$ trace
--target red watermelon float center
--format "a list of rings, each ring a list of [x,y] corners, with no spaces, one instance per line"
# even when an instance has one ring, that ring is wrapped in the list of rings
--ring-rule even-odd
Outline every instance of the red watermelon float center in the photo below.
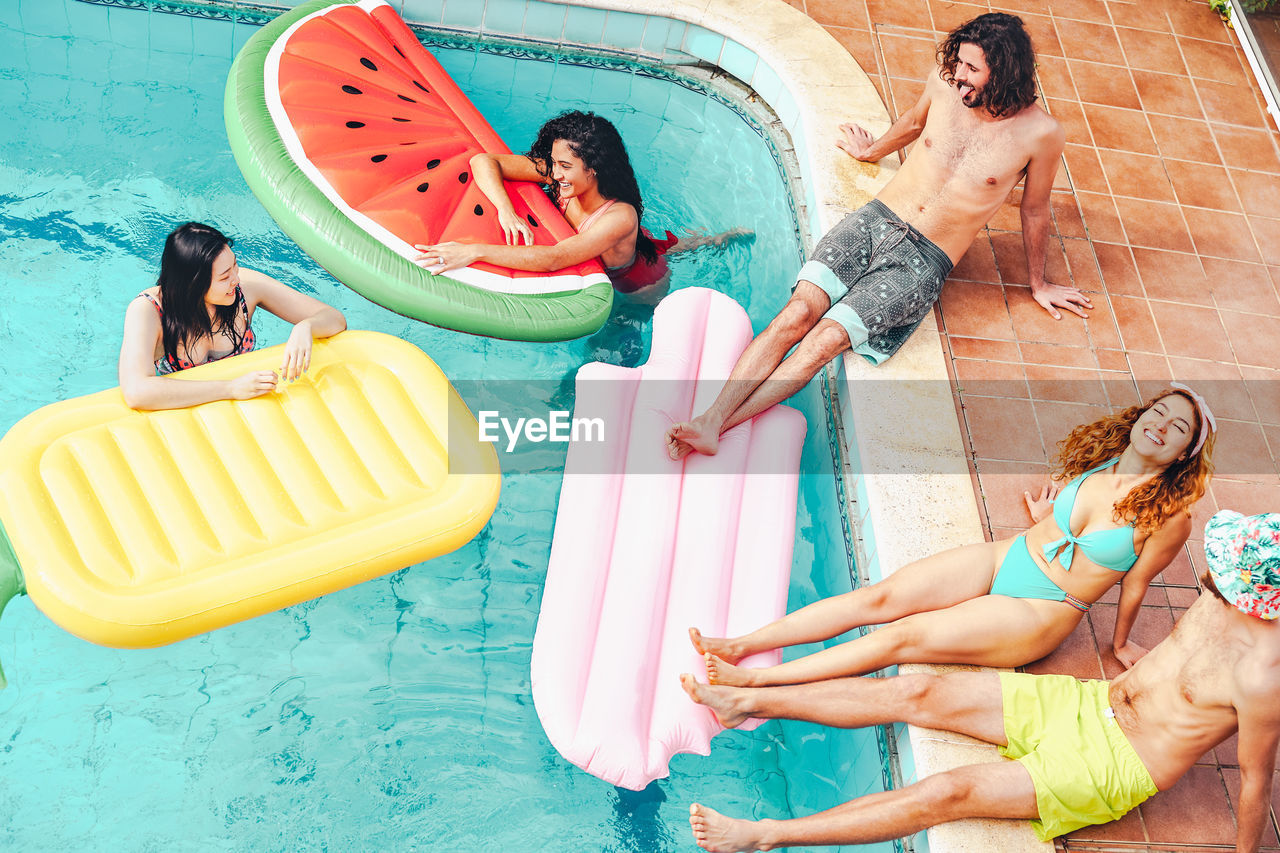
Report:
[[[469,160],[479,152],[511,152],[452,80],[384,0],[362,0],[354,5],[323,9],[297,20],[270,49],[264,66],[266,105],[280,138],[297,167],[346,217],[389,249],[410,262],[420,253],[412,245],[458,241],[502,244],[506,240],[492,204],[472,180]],[[515,270],[480,262],[447,274],[461,283],[492,292],[536,295],[579,290],[608,281],[599,262],[594,260],[550,274]],[[505,183],[517,214],[530,223],[536,245],[553,245],[575,233],[538,185],[525,182]]]

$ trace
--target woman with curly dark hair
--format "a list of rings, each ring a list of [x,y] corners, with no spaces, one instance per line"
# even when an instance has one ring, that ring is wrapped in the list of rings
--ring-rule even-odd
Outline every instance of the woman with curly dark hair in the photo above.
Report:
[[[745,636],[709,639],[691,628],[691,640],[705,659],[710,682],[738,686],[772,686],[863,674],[901,663],[952,663],[1006,667],[1022,666],[1051,652],[1068,636],[1093,604],[1119,580],[1121,589],[1113,637],[1113,654],[1129,668],[1146,652],[1128,639],[1149,582],[1170,563],[1187,539],[1191,528],[1190,506],[1202,496],[1212,472],[1215,420],[1201,396],[1176,383],[1151,400],[1076,428],[1061,442],[1053,473],[1058,480],[1073,478],[1060,492],[1048,487],[1037,500],[1026,496],[1034,525],[1019,537],[955,548],[911,563],[881,582],[812,604]],[[733,665],[750,655],[786,646],[827,640],[864,625],[884,626],[847,643],[772,667],[755,669]]]
[[[568,111],[545,123],[527,155],[476,154],[470,161],[476,184],[495,205],[506,237],[506,245],[453,242],[419,247],[418,261],[434,274],[481,261],[516,269],[552,271],[599,257],[618,292],[631,293],[663,281],[668,269],[663,254],[694,248],[690,239],[682,241],[668,230],[664,239],[655,239],[641,225],[644,207],[634,172],[619,132],[609,120],[590,112]],[[578,233],[553,246],[534,246],[529,225],[516,213],[502,181],[540,182]]]

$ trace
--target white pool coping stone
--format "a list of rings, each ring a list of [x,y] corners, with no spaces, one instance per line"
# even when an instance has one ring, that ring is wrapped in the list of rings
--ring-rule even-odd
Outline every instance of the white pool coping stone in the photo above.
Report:
[[[853,456],[871,470],[896,472],[863,474],[858,515],[866,516],[875,533],[875,557],[886,572],[944,548],[981,541],[984,536],[935,319],[932,313],[897,355],[884,365],[875,368],[858,355],[846,354],[837,402],[854,439]],[[557,0],[562,4],[661,16],[691,23],[724,36],[751,50],[777,74],[799,110],[789,133],[808,141],[797,153],[807,193],[812,193],[819,235],[834,226],[845,214],[866,202],[888,181],[897,165],[894,159],[875,165],[856,162],[835,147],[839,124],[852,120],[879,134],[890,125],[889,115],[869,78],[843,46],[812,19],[780,0]],[[929,853],[1049,853],[1054,844],[1039,841],[1026,821],[962,820],[928,830]],[[998,760],[995,748],[959,734],[907,727],[917,779],[960,765]],[[909,666],[903,672],[942,672],[954,667]]]

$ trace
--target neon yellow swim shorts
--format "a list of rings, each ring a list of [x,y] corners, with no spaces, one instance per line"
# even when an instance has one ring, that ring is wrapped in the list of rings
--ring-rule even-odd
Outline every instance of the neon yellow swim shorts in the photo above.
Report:
[[[1046,841],[1079,828],[1114,821],[1157,792],[1155,783],[1115,720],[1109,704],[1107,681],[1081,681],[1066,675],[1037,675],[1001,672],[1000,676],[1005,730],[1008,746],[1000,749],[1001,754],[1019,761],[1029,772],[1035,788],[1039,817],[1031,823],[1039,837]]]

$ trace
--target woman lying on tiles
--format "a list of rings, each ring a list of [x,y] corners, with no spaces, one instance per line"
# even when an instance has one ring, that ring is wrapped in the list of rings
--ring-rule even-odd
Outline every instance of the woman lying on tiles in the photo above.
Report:
[[[253,350],[256,340],[250,323],[255,309],[261,307],[294,325],[285,346],[279,378],[292,381],[303,374],[309,366],[313,338],[325,338],[345,329],[347,321],[339,311],[260,272],[240,268],[229,239],[211,226],[190,222],[176,228],[166,239],[158,282],[134,299],[127,310],[119,363],[119,383],[128,406],[146,410],[180,408],[223,399],[249,399],[275,390],[278,375],[273,371],[252,371],[229,381],[179,381],[165,377],[174,372]]]
[[[1211,459],[1216,423],[1203,398],[1177,383],[1151,400],[1075,429],[1061,444],[1053,474],[1057,480],[1072,479],[1059,493],[1047,488],[1037,500],[1025,496],[1035,524],[1019,537],[955,548],[910,564],[878,583],[814,603],[742,637],[704,638],[696,628],[689,630],[693,643],[705,659],[709,682],[746,687],[791,684],[868,673],[900,663],[951,663],[1014,668],[1043,657],[1063,642],[1090,608],[1116,581],[1122,582],[1112,646],[1116,657],[1127,669],[1146,652],[1128,638],[1149,583],[1178,553],[1191,531],[1190,506],[1202,496],[1212,472]],[[733,665],[751,654],[786,646],[823,641],[865,625],[884,625],[865,636],[780,665],[755,669]]]

